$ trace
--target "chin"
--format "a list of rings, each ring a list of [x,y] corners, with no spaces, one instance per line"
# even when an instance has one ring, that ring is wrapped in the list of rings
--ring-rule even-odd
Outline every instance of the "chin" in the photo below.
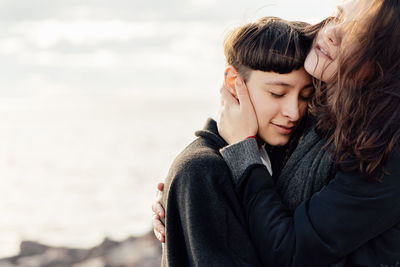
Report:
[[[272,146],[285,146],[289,141],[289,137],[285,138],[268,138],[264,139],[266,143],[267,143]]]
[[[307,56],[304,63],[304,68],[307,73],[316,78],[319,79],[321,78],[320,71],[318,68],[319,59],[315,52],[312,49]]]
[[[307,56],[304,63],[304,68],[306,72],[315,78],[327,83],[331,81],[335,76],[333,75],[335,74],[338,67],[336,61],[332,61],[328,62],[322,58],[319,58],[317,54],[312,49]]]
[[[284,146],[289,142],[286,141],[284,142],[279,142],[275,144],[271,145],[274,146]]]

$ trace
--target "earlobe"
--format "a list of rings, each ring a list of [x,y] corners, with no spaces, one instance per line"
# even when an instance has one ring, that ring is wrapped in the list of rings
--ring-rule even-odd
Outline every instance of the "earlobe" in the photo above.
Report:
[[[236,98],[237,98],[237,95],[235,87],[235,80],[240,76],[236,69],[232,66],[227,66],[225,70],[224,84],[226,89]]]

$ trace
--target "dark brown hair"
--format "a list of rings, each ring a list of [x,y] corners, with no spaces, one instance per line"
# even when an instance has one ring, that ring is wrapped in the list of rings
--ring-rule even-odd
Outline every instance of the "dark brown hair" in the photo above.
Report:
[[[224,51],[227,64],[231,65],[236,68],[246,82],[250,70],[271,71],[283,74],[289,73],[300,68],[304,65],[304,61],[312,41],[308,38],[304,38],[300,32],[309,24],[302,22],[291,22],[275,17],[263,17],[255,22],[243,25],[237,28],[227,35],[224,42]]]
[[[339,68],[332,83],[328,85],[320,84],[320,88],[316,92],[311,111],[317,118],[317,129],[327,137],[329,143],[334,145],[334,151],[336,162],[340,168],[348,171],[359,170],[367,179],[378,181],[382,179],[385,173],[384,166],[400,135],[400,1],[388,0],[375,0],[367,12],[363,14],[363,19],[345,29],[346,37],[350,37],[350,43],[357,40],[358,46],[356,50],[346,54],[346,47],[341,49],[339,60]]]

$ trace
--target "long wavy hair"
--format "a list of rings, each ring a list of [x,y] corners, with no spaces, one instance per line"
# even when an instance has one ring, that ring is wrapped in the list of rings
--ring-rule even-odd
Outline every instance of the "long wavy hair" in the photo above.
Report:
[[[386,173],[384,166],[390,154],[400,138],[400,0],[375,0],[369,8],[362,15],[363,19],[355,22],[345,28],[346,44],[357,44],[350,54],[343,40],[339,60],[339,67],[335,76],[329,84],[317,83],[316,95],[311,105],[311,111],[317,119],[317,130],[327,138],[328,144],[332,144],[336,162],[340,169],[348,171],[358,170],[369,180],[380,181]]]

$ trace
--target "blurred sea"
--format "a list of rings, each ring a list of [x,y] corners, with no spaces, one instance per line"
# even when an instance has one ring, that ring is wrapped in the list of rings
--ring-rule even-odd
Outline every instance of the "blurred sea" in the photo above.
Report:
[[[181,149],[194,138],[193,131],[201,127],[207,117],[212,115],[216,102],[208,99],[141,99],[137,97],[114,97],[107,97],[62,99],[52,103],[12,103],[13,109],[0,107],[0,175],[1,179],[0,196],[0,256],[15,254],[21,240],[39,240],[47,244],[86,247],[100,243],[105,236],[120,240],[130,235],[140,235],[150,230],[151,212],[150,207],[155,195],[156,183],[163,180],[173,159]]]

